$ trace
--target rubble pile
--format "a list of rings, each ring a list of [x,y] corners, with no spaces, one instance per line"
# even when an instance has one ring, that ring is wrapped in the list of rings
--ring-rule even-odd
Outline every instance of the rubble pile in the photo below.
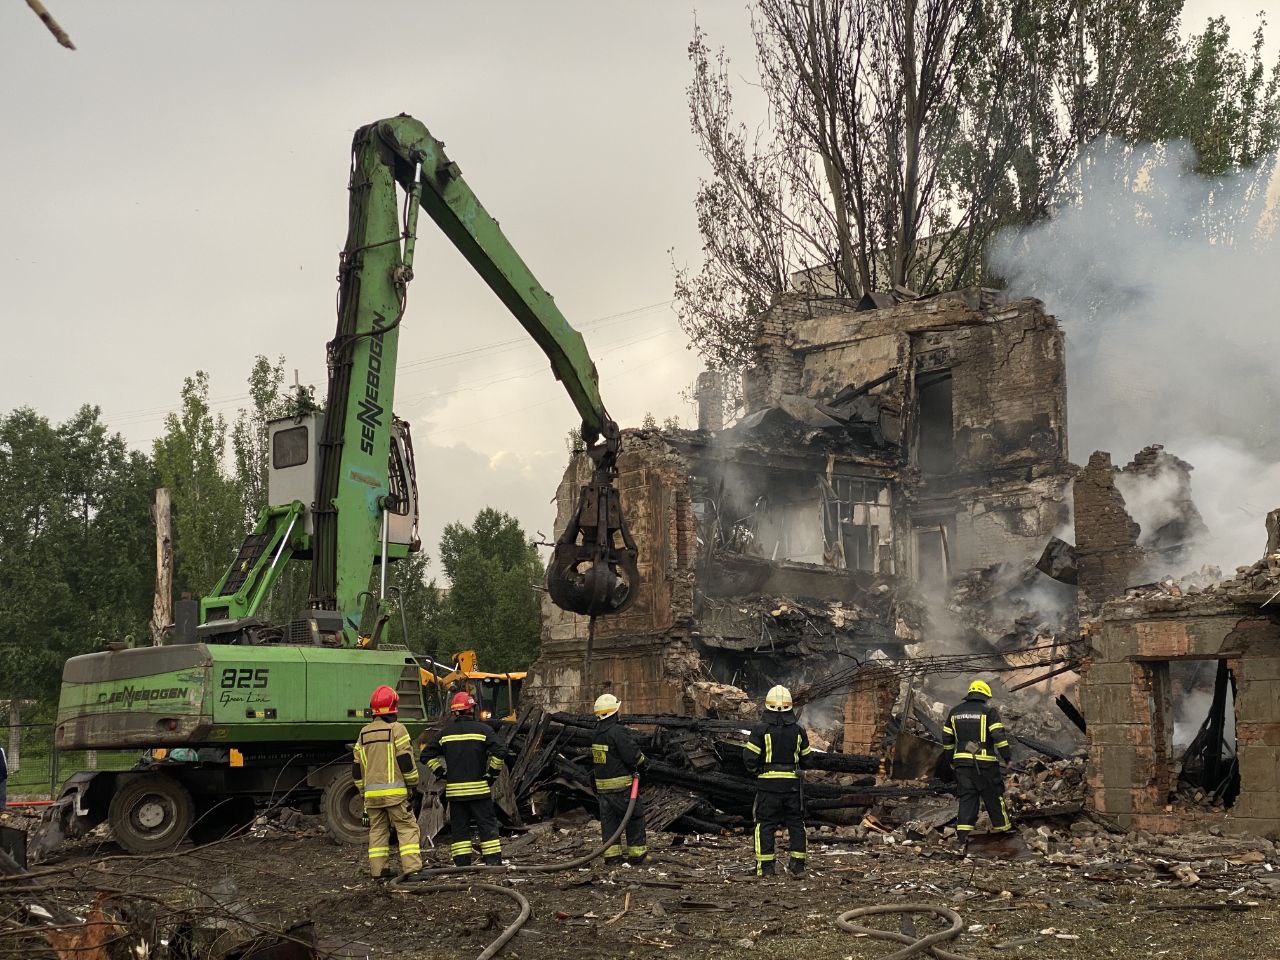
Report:
[[[644,778],[648,825],[655,831],[688,832],[720,831],[742,827],[750,822],[755,782],[743,766],[742,755],[749,724],[737,720],[677,717],[669,715],[628,715],[623,720],[635,729],[637,742],[648,759]],[[589,747],[595,718],[564,713],[548,714],[532,706],[502,731],[508,745],[508,769],[496,785],[495,798],[508,824],[515,827],[580,808],[595,810]],[[815,821],[848,822],[886,796],[944,796],[954,788],[936,779],[892,783],[883,779],[881,758],[867,755],[815,752],[810,755],[805,788],[810,815]],[[429,777],[427,791],[439,789]]]
[[[888,583],[882,581],[856,599],[823,600],[785,595],[718,598],[709,596],[699,598],[701,618],[693,635],[700,644],[712,650],[780,654],[792,659],[829,658],[880,647],[899,651],[903,643],[918,641],[920,632],[906,625],[897,611],[900,600]]]
[[[1006,794],[1011,805],[1025,819],[1037,816],[1068,815],[1082,810],[1085,796],[1085,763],[1083,758],[1073,758],[1068,760],[1054,761],[1033,760],[1014,772],[1007,780]]]
[[[1155,582],[1130,586],[1125,593],[1125,599],[1144,600],[1166,598],[1194,597],[1203,594],[1214,596],[1226,582],[1220,569],[1212,564],[1206,564],[1197,570],[1178,577],[1167,576]],[[1254,569],[1249,567],[1240,567],[1237,571],[1244,572]],[[1254,567],[1261,565],[1264,561],[1260,561]]]

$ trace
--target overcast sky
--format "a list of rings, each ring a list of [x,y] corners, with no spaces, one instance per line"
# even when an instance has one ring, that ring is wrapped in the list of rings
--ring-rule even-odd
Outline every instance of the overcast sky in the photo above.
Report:
[[[8,342],[0,357],[0,412],[25,404],[58,421],[85,402],[100,404],[108,423],[139,448],[148,449],[187,375],[208,370],[216,407],[231,418],[246,396],[244,380],[256,354],[281,355],[324,395],[324,344],[333,333],[337,255],[345,235],[350,139],[356,126],[404,111],[417,116],[436,135],[571,323],[582,331],[599,369],[605,403],[620,423],[635,425],[645,413],[693,419],[683,397],[700,366],[671,314],[671,260],[696,262],[700,245],[690,201],[703,168],[688,127],[686,50],[695,14],[686,0],[348,3],[314,1],[196,4],[47,0],[79,50],[63,50],[21,1],[0,3],[0,72],[7,146],[0,154],[0,310]],[[529,532],[551,533],[551,500],[565,460],[564,436],[577,417],[539,352],[447,241],[427,229],[419,241],[401,341],[397,412],[414,426],[427,548],[434,554],[440,528],[491,504],[516,514]],[[742,0],[698,3],[698,21],[749,72],[751,42]],[[1188,25],[1221,8],[1240,32],[1251,30],[1257,9],[1277,7],[1277,0],[1190,0]]]

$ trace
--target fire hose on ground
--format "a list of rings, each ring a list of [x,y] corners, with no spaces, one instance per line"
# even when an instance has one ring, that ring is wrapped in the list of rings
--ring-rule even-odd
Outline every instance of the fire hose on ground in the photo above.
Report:
[[[970,960],[965,956],[947,951],[939,945],[958,938],[963,929],[963,920],[957,912],[947,907],[933,904],[906,903],[862,907],[846,911],[837,918],[837,924],[843,931],[870,938],[888,940],[903,944],[904,948],[886,956],[882,960],[906,960],[911,957],[927,955],[938,960]],[[949,926],[941,931],[921,937],[914,937],[907,934],[860,925],[851,921],[864,917],[899,914],[923,914],[931,914],[948,922]]]
[[[531,906],[525,897],[513,889],[490,883],[449,883],[418,886],[419,881],[427,878],[465,874],[487,873],[491,874],[564,872],[582,867],[599,858],[620,838],[635,809],[639,790],[639,778],[633,776],[628,805],[617,829],[597,848],[588,853],[565,862],[550,864],[504,864],[500,865],[478,864],[427,869],[415,872],[411,881],[406,870],[388,884],[394,891],[416,895],[477,890],[500,894],[516,901],[520,908],[518,916],[485,949],[475,960],[490,960],[513,938],[531,915]]]

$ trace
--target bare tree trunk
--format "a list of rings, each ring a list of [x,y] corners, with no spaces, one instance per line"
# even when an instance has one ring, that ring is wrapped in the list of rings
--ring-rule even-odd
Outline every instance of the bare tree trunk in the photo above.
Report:
[[[906,0],[903,6],[902,45],[900,53],[900,67],[903,84],[904,150],[900,207],[900,229],[892,269],[891,286],[908,286],[908,277],[913,257],[918,225],[920,143],[922,122],[920,96],[920,78],[916,47],[916,22],[917,0]]]
[[[157,488],[152,514],[156,530],[156,570],[152,617],[150,627],[153,646],[164,644],[165,633],[173,623],[173,548],[171,495],[167,488]]]
[[[843,283],[847,296],[854,297],[870,290],[869,266],[864,255],[855,263],[844,177],[834,162],[839,150],[839,139],[835,132],[834,104],[838,102],[839,92],[833,88],[837,74],[830,67],[832,53],[820,51],[818,43],[818,28],[819,18],[824,26],[828,24],[829,11],[825,2],[816,10],[814,2],[810,0],[807,28],[807,39],[811,65],[812,93],[818,129],[822,132],[822,163],[835,214],[839,255],[838,273]]]

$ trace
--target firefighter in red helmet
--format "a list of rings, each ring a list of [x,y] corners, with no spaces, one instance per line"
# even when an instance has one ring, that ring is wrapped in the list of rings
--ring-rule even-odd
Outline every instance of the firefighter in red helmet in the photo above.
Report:
[[[370,709],[373,719],[360,732],[354,748],[353,774],[356,786],[361,791],[365,812],[369,822],[368,856],[370,873],[376,878],[386,877],[391,835],[394,828],[398,845],[401,869],[408,873],[414,873],[422,868],[419,828],[409,804],[409,790],[419,782],[419,772],[414,761],[410,733],[397,719],[398,695],[390,686],[378,686],[371,696]]]
[[[445,797],[449,805],[450,849],[455,866],[470,865],[474,848],[473,829],[480,836],[478,849],[486,864],[501,864],[502,860],[497,818],[491,794],[490,784],[504,766],[503,750],[492,728],[476,719],[476,700],[465,691],[454,694],[450,702],[451,720],[430,739],[422,755],[425,765],[445,781]]]

